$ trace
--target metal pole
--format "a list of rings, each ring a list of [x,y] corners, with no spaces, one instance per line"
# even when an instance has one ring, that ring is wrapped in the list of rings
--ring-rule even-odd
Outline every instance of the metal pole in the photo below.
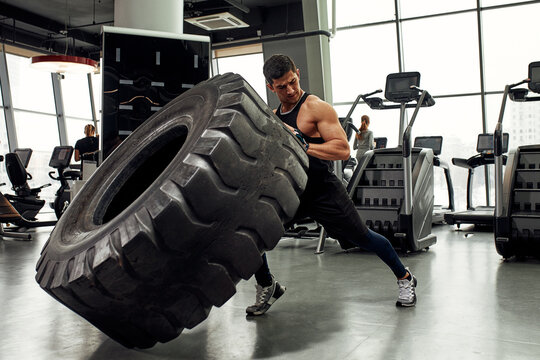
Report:
[[[4,109],[4,114],[6,125],[8,141],[9,150],[12,151],[19,146],[18,145],[14,116],[11,94],[9,79],[7,66],[7,62],[5,50],[5,46],[3,43],[2,48],[2,55],[0,58],[0,86]]]
[[[58,130],[59,134],[59,143],[63,146],[68,145],[66,123],[64,107],[60,81],[63,75],[56,73],[51,73],[52,84],[53,88],[53,92],[56,110]]]
[[[326,237],[326,230],[323,228],[321,228],[319,236],[318,244],[316,249],[315,254],[320,254],[324,253],[324,248]]]
[[[88,73],[87,75],[89,92],[91,109],[91,114],[93,123],[97,134],[98,124],[98,119],[97,121],[95,102],[93,92],[93,88],[92,77],[91,73]]]
[[[483,133],[488,133],[487,126],[486,110],[485,87],[484,61],[483,59],[484,55],[483,46],[482,18],[481,4],[481,0],[477,0],[477,10],[476,8],[477,16],[478,46],[479,46],[479,55],[480,89],[481,103],[482,125],[482,129]],[[489,167],[485,165],[484,169],[485,181],[485,187],[486,205],[491,205],[490,190],[489,182],[490,176]]]
[[[402,103],[400,107],[400,122],[399,126],[398,143],[399,146],[403,146],[403,136],[407,122],[406,115],[406,104]]]
[[[397,44],[398,60],[398,64],[399,72],[402,72],[404,67],[403,48],[402,34],[401,27],[401,19],[400,4],[400,0],[396,0],[394,1],[395,9],[395,13],[396,19],[395,17],[396,31]]]

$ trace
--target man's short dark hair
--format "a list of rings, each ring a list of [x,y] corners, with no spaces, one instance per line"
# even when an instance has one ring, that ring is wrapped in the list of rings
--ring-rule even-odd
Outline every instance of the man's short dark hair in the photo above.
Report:
[[[280,78],[288,72],[291,71],[296,72],[296,67],[292,59],[286,55],[278,54],[276,55],[272,55],[264,64],[263,69],[263,73],[265,77],[267,82],[271,85],[273,84],[273,80]]]

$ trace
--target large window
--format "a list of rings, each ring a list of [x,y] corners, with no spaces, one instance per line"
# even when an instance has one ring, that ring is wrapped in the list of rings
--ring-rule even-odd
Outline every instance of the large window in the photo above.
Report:
[[[509,150],[522,145],[533,144],[540,144],[540,129],[539,125],[540,119],[540,102],[513,102],[507,99],[503,121],[503,131],[509,133]],[[499,117],[502,98],[502,93],[495,95],[489,95],[486,97],[488,121],[488,132],[493,132]]]
[[[401,0],[399,13],[395,14],[394,1],[383,1],[367,10],[368,2],[351,0],[337,2],[337,34],[330,41],[332,68],[333,100],[339,116],[344,117],[358,94],[369,92],[379,88],[384,89],[385,79],[389,73],[401,71],[417,71],[421,73],[421,86],[436,97],[436,106],[421,109],[412,136],[429,135],[440,135],[444,137],[441,158],[450,164],[453,157],[467,158],[475,154],[477,137],[483,130],[485,123],[489,133],[493,131],[500,107],[501,94],[505,84],[517,82],[527,77],[527,67],[530,62],[540,60],[540,34],[535,27],[540,9],[540,3],[497,0],[484,0],[480,1],[482,23],[479,27],[477,0],[459,0],[447,2],[423,0]],[[510,135],[510,147],[540,142],[540,132],[537,119],[540,113],[540,102],[514,103],[508,101],[504,128]],[[399,110],[373,111],[361,102],[351,117],[358,126],[361,114],[368,114],[371,119],[370,128],[376,137],[383,136],[388,137],[388,146],[396,146],[398,142]],[[465,208],[467,170],[450,165],[458,211]],[[475,172],[474,203],[486,204],[485,178],[483,168]],[[442,171],[436,171],[435,203],[446,204],[447,196]],[[486,107],[485,117],[482,110],[483,102]],[[499,92],[490,96],[485,92]],[[480,52],[483,48],[482,65]],[[400,27],[395,26],[398,18]],[[401,60],[397,49],[401,50]]]
[[[251,54],[218,58],[217,63],[219,74],[223,74],[229,72],[237,73],[241,75],[254,89],[265,102],[267,102],[267,98],[265,80],[262,71],[264,62],[262,53]]]
[[[29,58],[7,54],[7,63],[14,110],[14,117],[18,148],[31,148],[33,152],[27,171],[32,174],[32,178],[29,182],[30,187],[35,187],[52,182],[47,173],[53,170],[48,165],[53,148],[60,144],[52,84],[51,73],[35,70],[29,67]],[[57,187],[55,183],[53,186],[45,188],[40,193],[41,198],[49,202],[54,200],[54,195]],[[51,210],[46,205],[42,211]]]
[[[93,123],[91,111],[88,79],[86,74],[66,74],[61,82],[63,102],[66,119],[66,126],[67,130],[68,144],[74,146],[77,140],[85,136],[83,131],[85,124]]]
[[[378,0],[375,7],[371,1],[346,0],[337,0],[336,19],[337,27],[353,26],[359,24],[386,21],[394,19],[395,15],[395,9],[394,0]],[[331,6],[331,1],[328,1],[329,9]],[[331,15],[331,8],[327,14]]]
[[[358,94],[366,93],[384,87],[387,73],[398,72],[397,45],[395,37],[395,25],[381,25],[340,31],[330,43],[333,92],[333,98],[335,103],[354,101]]]
[[[396,147],[399,142],[399,126],[400,118],[399,109],[383,110],[373,110],[363,103],[359,103],[352,114],[351,119],[354,125],[359,128],[361,124],[361,117],[367,114],[370,118],[370,124],[369,128],[373,133],[375,137],[387,137],[387,147]],[[339,117],[345,118],[350,110],[351,106],[345,105],[339,105],[335,107]],[[351,142],[351,150],[352,148],[353,140]]]
[[[526,78],[528,65],[531,62],[540,60],[540,35],[537,24],[540,8],[540,3],[497,9],[483,11],[482,15],[484,44],[486,91],[503,91],[506,84],[514,83]]]
[[[31,148],[33,152],[27,170],[32,175],[32,179],[28,181],[30,187],[37,187],[47,183],[51,183],[54,181],[48,177],[48,173],[55,170],[48,166],[53,148],[59,144],[59,136],[56,116],[39,114],[17,110],[14,113],[19,148]],[[53,201],[55,193],[60,183],[45,188],[40,192],[40,197],[49,201]]]
[[[511,4],[523,2],[526,0],[482,0],[481,3],[482,7],[494,6],[499,5]]]
[[[29,66],[30,60],[24,57],[7,54],[7,63],[10,82],[12,102],[15,109],[21,109],[47,113],[55,114],[55,109],[51,73],[33,69]]]
[[[404,22],[403,27],[404,67],[406,71],[419,71],[421,75],[421,87],[427,89],[432,95],[480,92],[479,60],[476,13],[464,13],[462,14],[440,16]]]
[[[482,133],[482,128],[480,120],[481,112],[480,96],[466,96],[464,97],[457,97],[436,99],[436,104],[428,108],[423,108],[419,111],[417,119],[413,128],[413,138],[419,136],[443,136],[442,151],[439,157],[449,165],[453,184],[456,209],[466,209],[467,169],[457,167],[452,165],[452,158],[462,158],[467,159],[476,153],[477,134]],[[434,168],[435,180],[435,204],[447,205],[448,200],[446,182],[442,169]],[[476,204],[481,205],[485,204],[485,192],[480,189],[474,193]],[[483,179],[483,170],[477,170],[475,178],[475,185],[482,186],[478,179]]]
[[[422,0],[400,0],[401,17],[406,18],[441,13],[457,11],[476,8],[476,0],[462,0],[444,1]]]
[[[6,125],[1,93],[1,87],[0,90],[0,155],[3,156],[9,151],[9,146],[8,142]],[[0,184],[2,183],[9,184],[9,182],[5,168],[5,164],[2,162],[0,162]],[[5,188],[0,186],[0,191],[4,192]]]

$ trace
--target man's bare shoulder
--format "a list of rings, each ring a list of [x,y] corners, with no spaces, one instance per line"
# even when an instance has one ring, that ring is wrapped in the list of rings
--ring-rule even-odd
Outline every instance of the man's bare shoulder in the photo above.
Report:
[[[334,108],[328,103],[315,95],[311,95],[306,98],[305,104],[305,109],[311,114],[316,114],[316,117],[328,118],[328,116],[334,117],[338,118]]]
[[[328,103],[317,96],[312,94],[310,94],[306,99],[304,103],[306,107],[313,110],[330,109],[333,107]]]

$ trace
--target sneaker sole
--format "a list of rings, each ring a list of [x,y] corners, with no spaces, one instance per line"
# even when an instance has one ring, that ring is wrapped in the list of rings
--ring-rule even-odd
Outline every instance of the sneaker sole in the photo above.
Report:
[[[396,306],[399,307],[414,307],[416,304],[416,296],[415,294],[414,302],[410,303],[405,303],[398,301],[396,302]],[[413,275],[413,287],[416,287],[417,285],[417,280]]]
[[[267,303],[267,306],[260,310],[251,312],[246,311],[248,317],[249,316],[258,316],[262,315],[269,310],[270,306],[285,293],[286,289],[286,287],[284,286],[280,286],[280,288],[277,293],[272,296]]]

